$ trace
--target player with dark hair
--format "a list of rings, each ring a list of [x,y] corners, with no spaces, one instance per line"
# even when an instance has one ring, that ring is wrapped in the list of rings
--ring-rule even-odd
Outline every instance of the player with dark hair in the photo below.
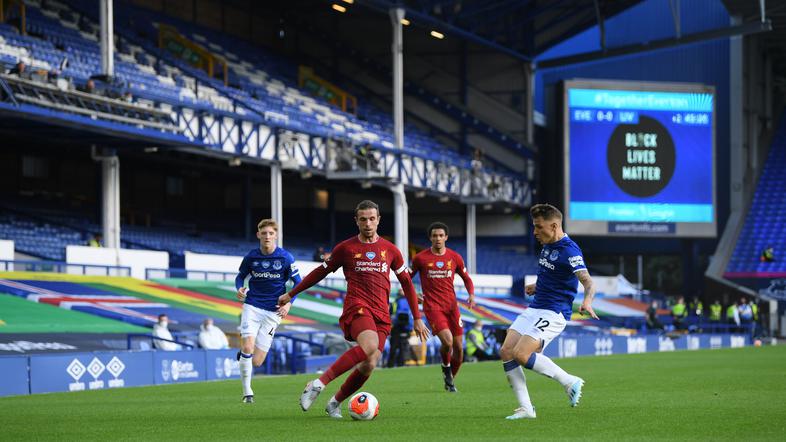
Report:
[[[355,211],[355,220],[360,233],[340,243],[332,250],[330,257],[303,279],[301,283],[279,298],[279,305],[286,305],[292,297],[314,285],[341,267],[347,281],[347,291],[339,324],[347,340],[355,341],[358,345],[347,350],[317,379],[308,382],[300,399],[301,408],[306,412],[318,396],[331,381],[357,365],[338,391],[328,402],[325,410],[331,418],[341,418],[340,403],[358,390],[367,380],[378,362],[391,329],[391,321],[388,307],[391,287],[389,276],[390,270],[394,270],[411,308],[414,319],[414,330],[423,342],[428,338],[428,332],[422,320],[418,307],[417,296],[404,260],[397,247],[377,234],[380,217],[378,205],[371,201],[365,200],[358,204]]]
[[[446,247],[449,230],[447,225],[441,222],[433,222],[426,231],[432,244],[430,248],[422,251],[414,257],[411,268],[412,275],[419,273],[423,294],[423,311],[431,327],[432,333],[440,339],[441,345],[440,349],[444,386],[448,392],[457,392],[454,381],[463,360],[463,327],[453,283],[456,273],[461,277],[469,294],[469,308],[475,307],[474,286],[460,254]]]
[[[273,219],[263,219],[258,224],[257,236],[260,246],[252,250],[243,258],[235,282],[238,300],[244,302],[241,317],[241,351],[237,354],[243,389],[243,403],[254,403],[254,394],[250,384],[253,371],[252,365],[259,367],[264,362],[273,340],[276,329],[288,313],[291,306],[289,302],[277,306],[278,299],[286,290],[286,282],[291,279],[296,285],[301,279],[292,254],[280,247],[277,247],[278,225]],[[245,287],[245,279],[249,277],[248,288]]]
[[[584,286],[584,298],[578,313],[589,314],[593,319],[598,319],[591,305],[595,294],[595,287],[585,265],[581,250],[562,230],[562,213],[550,204],[538,204],[531,207],[530,212],[534,228],[534,236],[543,246],[539,260],[539,267],[536,284],[526,285],[526,294],[534,294],[534,300],[524,312],[518,316],[510,327],[500,352],[507,378],[519,402],[519,407],[508,419],[536,418],[536,414],[529,395],[524,374],[521,365],[555,380],[561,384],[567,393],[571,406],[577,406],[581,397],[584,380],[566,372],[542,353],[546,346],[564,330],[570,317],[579,282]]]

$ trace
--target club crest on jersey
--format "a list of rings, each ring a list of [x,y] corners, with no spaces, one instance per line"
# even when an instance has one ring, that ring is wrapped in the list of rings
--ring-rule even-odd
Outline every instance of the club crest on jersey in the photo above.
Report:
[[[279,270],[282,268],[282,264],[281,261],[277,260],[273,262],[273,269],[275,270]]]
[[[262,261],[262,267],[266,269],[270,267],[270,262],[268,261]]]
[[[382,250],[380,253],[381,260],[382,259],[386,259],[386,250]]]
[[[549,260],[554,261],[558,258],[559,254],[558,250],[554,250],[550,253],[549,258]]]
[[[437,267],[440,268],[440,269],[444,267],[444,262],[442,261],[437,261],[436,264]]]
[[[365,256],[370,260],[372,260],[376,257],[376,253],[374,252],[366,252]]]

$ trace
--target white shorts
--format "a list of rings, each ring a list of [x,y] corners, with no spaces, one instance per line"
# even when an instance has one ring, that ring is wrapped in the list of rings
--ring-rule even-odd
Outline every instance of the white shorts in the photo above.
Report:
[[[282,319],[276,312],[264,310],[253,306],[249,304],[244,304],[241,316],[241,338],[256,336],[255,346],[262,351],[267,352],[271,346],[276,330]]]
[[[522,335],[526,335],[542,342],[542,346],[541,351],[566,328],[567,322],[563,315],[549,310],[531,308],[527,308],[523,313],[518,316],[509,328],[517,332]]]

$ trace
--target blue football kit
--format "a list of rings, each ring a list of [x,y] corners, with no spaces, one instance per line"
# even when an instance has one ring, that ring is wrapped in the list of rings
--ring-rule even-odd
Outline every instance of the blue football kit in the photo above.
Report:
[[[577,244],[566,234],[563,238],[553,243],[544,245],[539,257],[539,265],[534,300],[530,305],[531,308],[550,310],[563,315],[567,320],[571,318],[573,302],[577,292],[579,282],[576,273],[581,270],[586,270],[583,255]]]
[[[252,250],[244,257],[239,269],[235,282],[236,289],[243,287],[245,279],[250,275],[245,303],[264,310],[277,311],[278,298],[286,292],[286,282],[291,279],[296,286],[302,279],[295,264],[294,256],[279,246],[270,254],[266,255],[258,248]]]

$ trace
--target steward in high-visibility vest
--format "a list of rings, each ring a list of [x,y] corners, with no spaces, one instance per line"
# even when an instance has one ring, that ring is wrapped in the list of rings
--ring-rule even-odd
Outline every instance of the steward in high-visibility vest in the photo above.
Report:
[[[721,321],[722,311],[722,306],[719,301],[716,300],[713,304],[710,305],[710,315],[709,317],[710,321],[716,322],[720,322]]]

